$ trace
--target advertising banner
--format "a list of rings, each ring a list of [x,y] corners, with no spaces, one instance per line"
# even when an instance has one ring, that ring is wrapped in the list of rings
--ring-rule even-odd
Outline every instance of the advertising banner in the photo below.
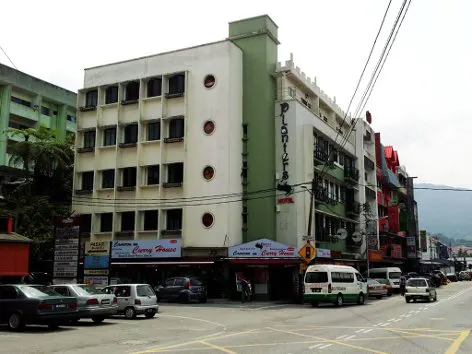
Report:
[[[294,247],[287,245],[282,244],[271,240],[265,239],[258,240],[235,246],[229,248],[228,256],[231,257],[256,258],[298,258],[298,252]]]
[[[96,285],[108,285],[108,280],[110,261],[110,241],[86,241],[84,249],[84,276],[84,283]]]
[[[182,250],[181,249],[181,239],[160,239],[162,240],[139,241],[112,241],[111,259],[131,259],[154,258],[174,258],[181,257]]]
[[[316,255],[317,258],[331,258],[331,250],[329,249],[323,249],[317,248],[316,251],[317,252]]]

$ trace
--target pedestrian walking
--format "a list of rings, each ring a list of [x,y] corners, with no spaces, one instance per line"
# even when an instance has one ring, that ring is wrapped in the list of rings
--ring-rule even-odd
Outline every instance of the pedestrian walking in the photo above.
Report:
[[[250,299],[249,295],[250,289],[250,285],[248,281],[245,278],[241,277],[240,276],[241,295],[241,303],[245,303],[247,300],[249,303]]]
[[[406,282],[406,278],[405,276],[401,276],[400,281],[400,292],[401,296],[404,296],[405,292]]]

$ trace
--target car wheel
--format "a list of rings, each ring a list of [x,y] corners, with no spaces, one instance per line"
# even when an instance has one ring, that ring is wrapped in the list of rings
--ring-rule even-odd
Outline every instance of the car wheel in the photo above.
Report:
[[[381,295],[375,297],[378,299],[382,299],[383,296]]]
[[[344,303],[343,298],[344,297],[340,294],[338,294],[336,298],[335,306],[336,305],[338,307],[342,307]]]
[[[8,323],[9,329],[15,331],[19,331],[23,329],[24,327],[24,322],[22,317],[20,313],[15,312],[10,315],[8,319]]]
[[[200,299],[199,302],[202,303],[207,303],[207,298],[202,298],[204,299]]]
[[[386,295],[389,297],[393,296],[392,295],[392,292],[390,292]]]
[[[437,300],[437,294],[435,294],[433,300],[433,302],[436,302]]]
[[[318,302],[313,302],[311,303],[312,307],[318,307]]]
[[[410,303],[411,299],[409,297],[405,297],[405,299],[406,303]]]
[[[73,319],[69,321],[69,324],[73,326],[73,325],[77,325],[78,321],[79,323],[80,318],[76,318],[78,319]]]
[[[365,295],[362,293],[360,293],[358,297],[357,303],[360,305],[363,305],[365,302]]]
[[[102,323],[105,319],[105,317],[101,316],[93,316],[92,319],[93,322],[97,324],[98,324]]]
[[[185,304],[189,302],[189,299],[187,294],[181,294],[180,296],[179,294],[178,301],[180,303]]]
[[[125,310],[125,318],[130,319],[134,319],[136,316],[136,312],[134,308],[132,307],[127,307]]]
[[[145,316],[146,318],[150,319],[154,317],[156,313],[154,312],[150,312],[152,313],[146,313]]]

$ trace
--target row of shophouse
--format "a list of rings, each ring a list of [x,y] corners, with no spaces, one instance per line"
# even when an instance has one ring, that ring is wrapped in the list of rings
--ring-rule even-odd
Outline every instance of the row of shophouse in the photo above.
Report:
[[[413,179],[400,163],[400,155],[391,142],[384,142],[371,125],[373,116],[351,117],[294,63],[293,57],[281,64],[277,59],[278,27],[267,15],[229,23],[229,36],[221,41],[165,53],[85,69],[84,84],[77,95],[76,148],[72,210],[76,211],[81,246],[87,241],[111,243],[106,271],[93,273],[111,278],[156,283],[172,275],[196,275],[206,280],[212,296],[234,296],[236,276],[243,274],[253,282],[256,296],[274,299],[298,297],[301,275],[306,264],[297,252],[309,242],[314,248],[310,262],[352,265],[363,271],[369,266],[398,266],[406,270],[418,267],[421,251],[419,247],[418,215],[413,190]],[[61,267],[66,271],[70,265],[66,260]]]

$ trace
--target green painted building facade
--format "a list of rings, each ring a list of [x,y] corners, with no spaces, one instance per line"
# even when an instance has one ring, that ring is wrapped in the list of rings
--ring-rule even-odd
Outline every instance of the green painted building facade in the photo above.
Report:
[[[243,207],[243,241],[245,242],[263,238],[275,240],[276,234],[275,192],[271,191],[275,186],[275,159],[274,155],[275,137],[274,103],[276,99],[276,81],[274,77],[277,61],[277,26],[268,15],[264,15],[229,23],[229,39],[243,50],[243,105],[244,141],[243,159],[244,193],[246,197]],[[264,193],[258,193],[263,190],[268,190]]]
[[[0,178],[17,175],[20,166],[10,166],[10,151],[12,145],[21,138],[17,136],[13,137],[8,132],[9,128],[23,129],[28,128],[36,128],[41,125],[56,131],[59,138],[63,140],[67,134],[76,134],[76,107],[77,95],[73,92],[39,79],[7,66],[0,64]]]

